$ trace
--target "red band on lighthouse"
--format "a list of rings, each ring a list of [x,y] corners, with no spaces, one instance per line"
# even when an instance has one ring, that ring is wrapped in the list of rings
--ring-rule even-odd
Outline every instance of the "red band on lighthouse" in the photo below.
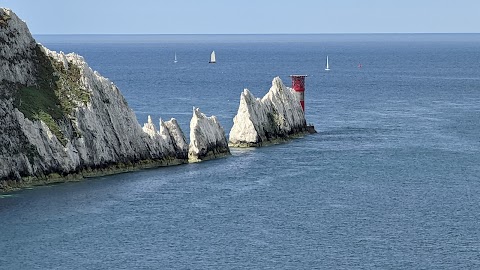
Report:
[[[299,98],[302,108],[305,112],[304,100],[305,84],[305,77],[307,77],[307,75],[290,75],[290,76],[292,79],[292,87],[295,92]]]

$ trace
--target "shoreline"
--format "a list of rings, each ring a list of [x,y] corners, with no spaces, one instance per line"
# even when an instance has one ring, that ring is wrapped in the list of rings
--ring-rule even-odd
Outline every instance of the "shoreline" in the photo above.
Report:
[[[180,159],[170,159],[168,160],[145,160],[135,163],[119,163],[110,165],[104,168],[93,168],[84,169],[79,172],[74,172],[63,175],[56,173],[52,173],[48,175],[40,177],[22,177],[21,180],[14,180],[6,179],[0,181],[0,194],[6,194],[12,192],[17,191],[31,187],[48,185],[60,183],[83,181],[82,179],[113,175],[124,173],[156,168],[188,164],[188,161]]]
[[[218,153],[213,155],[209,155],[203,159],[195,161],[193,160],[172,159],[164,160],[145,160],[134,163],[121,163],[110,165],[104,168],[93,168],[84,169],[79,172],[69,173],[65,175],[61,175],[57,173],[52,173],[42,177],[25,177],[20,180],[9,180],[5,179],[0,181],[0,195],[7,195],[10,193],[38,186],[45,186],[55,184],[71,182],[78,182],[84,179],[138,171],[148,169],[152,169],[171,166],[185,165],[222,158],[227,158],[232,155],[229,153]],[[248,147],[247,144],[229,145],[232,148],[255,148],[275,145],[285,143],[297,138],[300,138],[313,133],[307,130],[290,135],[285,138],[278,138],[255,144],[250,144]]]
[[[294,139],[304,137],[305,135],[314,134],[318,132],[315,130],[313,125],[310,125],[305,127],[305,129],[299,132],[292,134],[289,135],[285,137],[277,137],[269,139],[268,140],[255,143],[251,142],[229,143],[229,147],[236,148],[255,148],[273,145],[284,143],[288,142]]]

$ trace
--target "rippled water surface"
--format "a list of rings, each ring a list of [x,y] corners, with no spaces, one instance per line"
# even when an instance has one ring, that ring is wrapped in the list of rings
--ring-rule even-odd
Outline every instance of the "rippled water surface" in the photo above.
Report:
[[[228,134],[238,106],[240,92],[247,87],[258,97],[266,93],[274,76],[279,76],[289,86],[289,74],[308,74],[306,96],[307,121],[314,124],[319,133],[282,144],[256,149],[234,149],[231,157],[195,164],[147,170],[35,188],[0,196],[0,269],[399,269],[475,269],[480,267],[480,94],[480,35],[337,35],[261,36],[38,36],[37,40],[53,50],[80,53],[94,69],[118,85],[142,124],[150,114],[155,119],[176,117],[187,135],[193,106],[198,106],[208,115],[216,114]],[[216,50],[218,64],[207,64],[211,50]],[[329,56],[331,71],[324,71],[325,55]],[[176,52],[179,63],[172,63]]]

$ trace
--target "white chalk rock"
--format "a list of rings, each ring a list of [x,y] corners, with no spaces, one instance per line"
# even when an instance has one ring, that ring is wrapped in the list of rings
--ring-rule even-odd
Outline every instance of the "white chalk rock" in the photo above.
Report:
[[[165,123],[161,118],[159,121],[159,130],[157,130],[151,119],[150,114],[148,117],[148,122],[144,124],[143,129],[144,132],[149,135],[152,140],[150,147],[156,151],[160,150],[167,157],[176,157],[179,159],[187,159],[188,146],[186,142],[185,137],[179,126],[175,118],[173,118]]]
[[[184,163],[188,162],[188,148],[182,131],[174,119],[167,122],[160,121],[160,130],[156,132],[150,118],[143,130],[120,91],[111,81],[92,70],[81,56],[73,53],[67,54],[51,51],[34,41],[25,23],[18,18],[11,10],[0,8],[0,173],[0,190],[3,180],[18,180],[25,177],[39,178],[52,173],[63,175],[94,169],[101,169],[124,164],[128,166],[150,162],[161,165]],[[36,110],[32,103],[21,102],[26,89],[42,98],[49,99],[54,105],[32,113],[29,109]],[[49,117],[39,117],[40,113]]]
[[[35,84],[35,80],[34,76],[35,72],[35,63],[31,60],[35,58],[36,52],[36,43],[24,22],[18,18],[16,14],[9,9],[4,8],[0,8],[0,55],[1,59],[0,64],[0,78],[12,82],[16,82],[29,86]]]
[[[193,115],[190,124],[190,142],[188,156],[189,154],[189,161],[193,162],[215,158],[231,154],[230,152],[224,130],[215,116],[208,117],[204,114],[200,112],[199,108],[193,108]]]
[[[246,147],[259,146],[280,140],[284,140],[291,136],[307,132],[305,116],[299,101],[298,97],[294,94],[293,89],[285,86],[279,77],[275,77],[272,82],[272,86],[266,95],[261,99],[254,97],[248,89],[245,89],[240,96],[240,104],[231,130],[229,136],[229,145],[236,147]]]

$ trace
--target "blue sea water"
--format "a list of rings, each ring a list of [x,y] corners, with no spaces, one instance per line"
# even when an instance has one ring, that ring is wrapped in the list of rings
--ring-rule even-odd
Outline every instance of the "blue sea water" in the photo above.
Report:
[[[197,106],[208,115],[216,115],[228,134],[238,106],[240,93],[245,87],[261,98],[268,90],[274,76],[279,76],[289,86],[289,74],[306,74],[306,118],[320,132],[287,143],[256,149],[233,149],[231,157],[201,163],[140,171],[34,188],[0,196],[0,269],[479,269],[480,262],[480,34],[384,35],[258,35],[36,36],[37,40],[52,50],[80,53],[91,67],[112,80],[120,89],[142,124],[150,114],[155,119],[176,117],[187,135],[193,106]],[[216,50],[217,64],[207,64],[211,50]],[[325,58],[328,54],[331,70],[324,71]],[[175,52],[179,63],[172,63]]]

